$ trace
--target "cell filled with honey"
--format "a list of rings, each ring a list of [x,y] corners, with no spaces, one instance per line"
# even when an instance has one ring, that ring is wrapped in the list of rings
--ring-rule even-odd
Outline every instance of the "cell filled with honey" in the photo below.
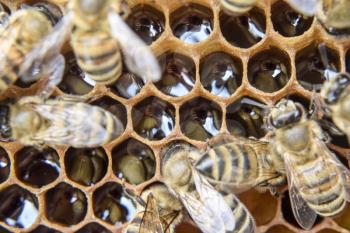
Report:
[[[8,177],[10,172],[11,163],[7,153],[4,149],[0,147],[0,183],[1,183],[7,180]]]
[[[117,95],[124,98],[129,99],[135,97],[141,90],[145,84],[141,77],[140,77],[129,71],[124,66],[122,75],[112,84],[109,87],[111,91],[112,92]]]
[[[92,223],[87,224],[81,228],[77,231],[75,232],[78,233],[110,233],[112,232],[106,229],[106,228],[95,222],[90,222]]]

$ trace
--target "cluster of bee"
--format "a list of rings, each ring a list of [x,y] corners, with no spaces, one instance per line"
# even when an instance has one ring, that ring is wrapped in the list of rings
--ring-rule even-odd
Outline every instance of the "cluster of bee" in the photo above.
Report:
[[[125,228],[126,233],[142,232],[147,233],[174,233],[174,227],[184,219],[184,208],[203,233],[252,232],[256,230],[254,219],[244,205],[235,195],[235,190],[242,190],[248,188],[267,190],[276,195],[280,186],[288,183],[291,206],[297,222],[305,229],[310,229],[315,222],[317,215],[326,216],[333,216],[341,212],[350,198],[350,172],[328,148],[325,135],[317,121],[308,117],[302,105],[287,99],[283,99],[270,108],[265,120],[265,126],[270,132],[265,139],[240,139],[214,147],[203,153],[190,145],[178,143],[163,149],[161,169],[164,184],[154,184],[144,191],[140,198],[134,198],[138,205],[138,211],[134,218]],[[158,81],[161,77],[161,72],[156,58],[145,44],[123,21],[129,10],[122,0],[73,0],[68,3],[64,14],[56,7],[46,2],[23,7],[10,16],[0,8],[0,93],[4,93],[18,79],[28,82],[45,79],[36,96],[23,97],[14,103],[0,106],[0,136],[3,141],[16,140],[25,145],[32,145],[37,147],[63,145],[78,147],[95,147],[109,142],[120,135],[124,130],[121,121],[111,113],[99,107],[81,102],[80,98],[74,96],[64,97],[60,99],[49,99],[55,87],[62,79],[65,61],[60,51],[65,42],[69,40],[81,68],[94,82],[109,85],[121,76],[123,60],[129,70],[141,77],[146,81]],[[327,110],[337,127],[350,137],[350,123],[347,116],[350,111],[350,76],[345,73],[340,73],[325,83],[318,99]],[[314,15],[330,31],[350,28],[350,0],[287,0],[296,10],[305,15]],[[256,0],[220,0],[221,6],[227,11],[233,14],[242,14],[254,6]]]

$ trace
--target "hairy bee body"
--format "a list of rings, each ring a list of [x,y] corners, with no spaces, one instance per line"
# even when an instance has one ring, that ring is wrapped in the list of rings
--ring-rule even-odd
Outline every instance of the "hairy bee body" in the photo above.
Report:
[[[256,1],[257,0],[222,0],[220,1],[221,5],[226,12],[233,14],[242,14],[249,11],[255,5]]]

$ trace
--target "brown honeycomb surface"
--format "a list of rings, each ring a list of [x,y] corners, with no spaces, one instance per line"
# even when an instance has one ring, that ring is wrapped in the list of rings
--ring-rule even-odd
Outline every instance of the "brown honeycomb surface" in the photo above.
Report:
[[[92,103],[108,110],[119,117],[125,126],[125,131],[120,137],[99,148],[91,149],[78,149],[62,147],[50,148],[40,151],[32,147],[24,147],[16,142],[0,144],[0,233],[15,232],[51,233],[65,232],[94,233],[119,232],[121,224],[131,219],[135,209],[131,201],[122,194],[122,180],[126,181],[125,185],[140,194],[147,185],[162,180],[160,172],[160,150],[174,140],[184,141],[202,149],[206,148],[206,140],[222,133],[229,133],[233,135],[261,137],[266,133],[262,126],[263,118],[262,104],[273,104],[283,97],[287,96],[308,106],[312,89],[318,90],[324,79],[324,71],[350,71],[350,40],[337,39],[327,34],[315,18],[303,18],[291,9],[281,0],[259,0],[256,6],[245,15],[233,17],[220,10],[219,0],[128,0],[132,10],[127,22],[151,47],[159,59],[163,72],[163,79],[157,83],[145,83],[125,68],[122,77],[110,86],[95,85],[81,72],[69,47],[64,49],[67,65],[64,79],[56,89],[56,95],[72,94],[96,96]],[[279,198],[272,197],[269,193],[261,193],[251,190],[239,195],[254,217],[258,227],[258,232],[281,233],[304,232],[294,220],[286,187]],[[311,232],[325,233],[350,232],[350,207],[334,218],[318,218]],[[6,9],[13,12],[23,3],[34,4],[38,0],[0,0]],[[330,63],[326,68],[322,63],[316,46],[323,41],[326,45]],[[192,223],[186,222],[177,227],[177,232],[199,232]],[[13,88],[19,96],[34,92],[37,84],[28,89],[18,86]],[[333,138],[334,148],[349,147],[342,138]],[[67,0],[47,0],[63,9]],[[297,26],[290,24],[291,20],[298,20]]]

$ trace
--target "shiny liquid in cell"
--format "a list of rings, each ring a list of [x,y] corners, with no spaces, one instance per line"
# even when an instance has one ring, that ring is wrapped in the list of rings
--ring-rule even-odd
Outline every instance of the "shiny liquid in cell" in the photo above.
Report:
[[[69,178],[70,179],[78,183],[83,185],[88,186],[95,184],[103,178],[106,173],[108,164],[108,160],[107,156],[105,152],[102,148],[96,148],[92,149],[84,148],[85,149],[70,148],[67,152],[65,158],[65,162],[66,172]]]
[[[281,0],[276,2],[272,7],[271,17],[274,29],[282,35],[286,37],[292,37],[301,35],[310,28],[313,21],[313,17],[308,17],[301,14],[292,9],[286,2]]]
[[[74,225],[78,223],[83,220],[86,214],[87,210],[87,201],[85,196],[83,192],[78,189],[73,187],[66,183],[61,183],[56,186],[48,191],[45,195],[45,205],[46,209],[45,213],[48,219],[53,222],[58,223],[65,226],[69,226]]]
[[[95,216],[96,216],[104,221],[114,225],[120,223],[124,223],[131,220],[135,213],[136,209],[135,204],[132,199],[124,195],[122,186],[116,183],[109,182],[105,184],[101,187],[96,190],[93,195],[93,208]]]
[[[54,149],[50,148],[39,150],[33,147],[25,147],[16,153],[15,158],[15,168],[17,177],[23,182],[33,187],[38,188],[49,184],[55,180],[59,176],[61,169],[59,163],[59,157],[57,153]]]
[[[249,137],[251,136],[256,138],[260,138],[264,136],[266,132],[263,126],[263,121],[264,117],[263,110],[264,105],[260,102],[255,100],[248,97],[244,97],[239,100],[234,102],[228,106],[226,115],[226,119],[227,127],[229,131],[232,135],[244,137]]]
[[[141,78],[130,72],[125,69],[123,69],[123,74],[118,78],[116,82],[109,86],[109,87],[113,93],[124,98],[129,99],[137,95],[141,90],[144,85],[145,85],[143,80]]]
[[[272,47],[273,48],[260,52],[252,57],[249,61],[248,66],[248,79],[251,85],[260,90],[264,92],[272,93],[277,91],[281,89],[286,85],[289,80],[290,74],[290,61],[287,54],[280,50],[276,48]]]
[[[113,170],[116,176],[121,179],[125,179],[129,183],[137,185],[146,181],[152,178],[155,174],[156,165],[155,158],[153,151],[146,145],[132,138],[114,148],[112,152],[113,166]]]
[[[334,50],[326,47],[326,60],[323,59],[323,56],[321,56],[319,45],[314,43],[310,45],[297,52],[295,61],[296,67],[296,71],[297,79],[301,86],[308,90],[313,91],[319,92],[322,87],[324,81],[335,76],[340,69],[340,65],[339,54]]]
[[[176,37],[188,44],[196,44],[208,38],[211,33],[213,29],[213,15],[210,9],[200,5],[196,4],[190,4],[192,5],[185,6],[180,8],[171,14],[170,18],[170,22],[173,33]]]
[[[248,48],[254,45],[263,39],[265,35],[266,26],[265,17],[264,13],[260,10],[254,7],[252,10],[243,15],[236,16],[230,15],[222,11],[220,14],[220,25],[221,31],[224,37],[228,42],[234,46],[242,48]]]
[[[180,109],[180,124],[182,132],[188,137],[195,140],[205,141],[205,140],[214,136],[218,134],[220,130],[222,122],[222,113],[220,107],[215,103],[203,98],[196,98],[184,104]]]
[[[4,149],[0,147],[0,183],[4,182],[8,177],[9,176],[11,163],[7,153]]]
[[[51,228],[47,227],[43,225],[41,225],[39,226],[29,233],[61,233],[61,232]]]
[[[33,194],[17,185],[12,185],[6,188],[5,188],[0,191],[0,220],[10,226],[14,227],[23,228],[27,228],[31,227],[36,220],[38,216],[39,212],[39,206],[37,197]]]
[[[205,57],[201,63],[200,68],[200,75],[201,83],[203,87],[213,94],[217,96],[224,97],[228,97],[234,93],[238,89],[242,82],[242,63],[236,58],[234,58],[225,53],[221,52],[215,52]]]
[[[160,140],[164,138],[169,135],[172,131],[175,125],[175,110],[173,106],[166,102],[156,97],[148,97],[148,98],[139,103],[133,108],[132,113],[132,119],[134,128],[137,133],[143,137],[152,140]]]
[[[127,19],[127,22],[132,29],[142,38],[145,43],[149,45],[160,37],[164,30],[165,18],[163,14],[157,10],[150,6],[146,5],[139,5],[132,9],[131,13]]]
[[[192,89],[194,85],[195,81],[195,65],[192,59],[183,55],[177,53],[167,52],[158,58],[160,65],[162,69],[162,77],[160,81],[155,84],[159,90],[168,95],[176,97],[183,96],[189,93]]]
[[[75,232],[78,233],[112,233],[104,227],[97,223],[93,222],[91,223],[89,223],[77,231]]]

